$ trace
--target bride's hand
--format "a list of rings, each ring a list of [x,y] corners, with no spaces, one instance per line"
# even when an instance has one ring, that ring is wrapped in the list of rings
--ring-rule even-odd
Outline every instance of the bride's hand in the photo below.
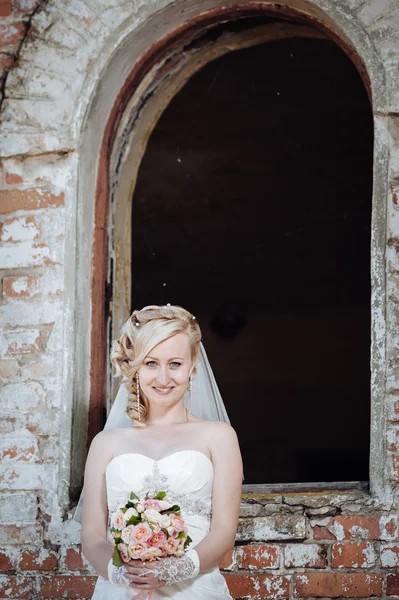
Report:
[[[138,560],[132,560],[127,563],[125,563],[126,571],[125,577],[130,581],[129,587],[140,590],[153,590],[165,586],[166,583],[157,578],[155,573],[152,567],[154,563],[158,564],[166,559],[160,558],[155,561],[145,562]]]

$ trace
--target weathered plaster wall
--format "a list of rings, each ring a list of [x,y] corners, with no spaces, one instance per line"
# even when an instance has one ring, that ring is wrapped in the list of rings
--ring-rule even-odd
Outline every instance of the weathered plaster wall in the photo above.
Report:
[[[17,59],[18,53],[29,28],[32,15],[43,3],[39,0],[2,0],[0,4],[0,106],[3,98],[5,79],[10,69],[14,66]]]
[[[94,233],[96,168],[108,115],[133,64],[150,45],[198,13],[198,3],[189,0],[172,3],[167,0],[153,2],[105,0],[53,0],[36,11],[28,28],[26,16],[37,6],[21,0],[11,7],[2,1],[6,29],[0,30],[5,55],[17,53],[20,39],[28,29],[17,63],[7,77],[0,135],[2,161],[0,207],[1,341],[0,345],[1,409],[0,525],[1,557],[0,598],[90,598],[94,579],[79,552],[79,528],[67,516],[73,402],[87,406],[89,396],[91,255]],[[355,47],[370,76],[376,127],[373,256],[373,374],[372,495],[362,492],[297,495],[260,494],[246,490],[235,552],[223,562],[234,597],[254,598],[315,597],[376,597],[399,595],[399,498],[399,366],[398,312],[399,238],[399,91],[399,6],[395,0],[290,0],[287,4],[318,19]],[[201,13],[233,4],[216,0],[201,2]]]

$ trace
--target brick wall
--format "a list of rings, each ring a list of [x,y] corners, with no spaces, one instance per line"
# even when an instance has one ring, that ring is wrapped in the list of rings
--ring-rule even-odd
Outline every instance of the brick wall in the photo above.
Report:
[[[286,497],[272,497],[261,499],[246,499],[241,508],[241,514],[246,516],[241,518],[235,549],[226,555],[221,565],[234,598],[267,598],[352,597],[385,597],[397,594],[399,578],[396,571],[399,565],[398,546],[398,513],[378,513],[367,507],[367,496],[357,492],[344,494],[338,492],[330,494],[309,495],[291,494]]]
[[[95,157],[82,155],[82,131],[92,103],[98,111],[102,99],[95,96],[99,75],[103,76],[114,49],[129,33],[137,46],[136,25],[170,5],[175,12],[167,17],[177,27],[187,6],[195,13],[193,0],[173,3],[167,0],[123,2],[108,0],[70,0],[44,3],[30,20],[39,3],[32,0],[0,0],[0,65],[3,75],[19,57],[7,80],[0,135],[0,336],[0,598],[90,598],[96,578],[80,554],[78,525],[68,518],[67,501],[71,429],[70,374],[77,347],[69,336],[75,317],[73,287],[80,276],[72,250],[78,246],[76,229],[79,214],[88,212],[93,198],[77,194],[78,164],[88,165],[90,178],[95,179]],[[383,257],[374,251],[373,275],[387,254],[388,293],[386,334],[382,307],[385,289],[373,283],[380,296],[373,299],[374,345],[382,354],[373,366],[373,393],[380,408],[381,439],[374,439],[371,456],[374,461],[378,450],[381,462],[373,466],[374,478],[385,486],[378,499],[364,492],[295,494],[244,494],[236,547],[220,564],[235,598],[383,597],[399,596],[399,510],[398,506],[399,458],[397,440],[399,429],[398,308],[399,240],[398,202],[399,178],[398,74],[399,6],[393,2],[380,7],[380,0],[315,0],[315,4],[327,6],[332,20],[361,46],[362,54],[373,79],[376,118],[375,239],[383,237]],[[387,388],[378,387],[375,372],[386,366]],[[78,280],[80,293],[90,289],[90,278]],[[217,0],[204,0],[201,10],[223,4]],[[167,21],[164,13],[158,23],[161,31]],[[106,118],[95,121],[97,129],[105,126]],[[386,179],[392,185],[389,197],[385,192]],[[387,72],[387,87],[378,77]],[[89,252],[77,259],[89,263]],[[107,97],[120,90],[107,87]],[[81,236],[89,238],[92,232],[88,227]],[[21,47],[24,32],[30,32]]]
[[[0,107],[3,98],[4,90],[4,85],[7,74],[16,61],[20,47],[29,27],[31,16],[39,5],[43,3],[41,0],[0,0]]]

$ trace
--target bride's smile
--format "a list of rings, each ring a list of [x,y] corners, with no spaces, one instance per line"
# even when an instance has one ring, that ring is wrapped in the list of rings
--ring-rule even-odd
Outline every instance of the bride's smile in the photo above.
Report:
[[[193,368],[190,344],[188,336],[182,332],[163,341],[151,349],[150,355],[146,356],[139,370],[140,385],[142,392],[148,399],[150,407],[150,414],[157,407],[169,407],[179,403],[183,398],[188,386],[189,378]]]

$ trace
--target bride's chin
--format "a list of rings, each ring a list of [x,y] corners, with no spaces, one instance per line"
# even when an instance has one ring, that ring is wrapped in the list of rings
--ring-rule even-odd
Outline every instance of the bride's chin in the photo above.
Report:
[[[150,390],[152,391],[146,395],[150,403],[153,403],[157,405],[162,406],[168,405],[169,406],[173,406],[177,404],[183,399],[184,393],[181,395],[177,395],[174,389],[171,393],[165,394],[158,393],[154,390]]]

